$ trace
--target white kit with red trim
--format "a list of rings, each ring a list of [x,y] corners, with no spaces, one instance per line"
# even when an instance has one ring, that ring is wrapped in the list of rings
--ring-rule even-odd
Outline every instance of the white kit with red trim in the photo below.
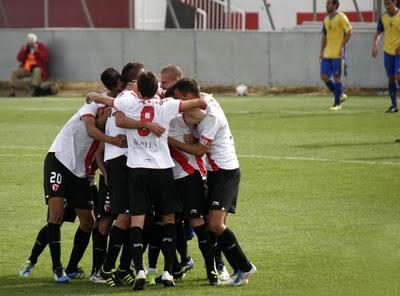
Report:
[[[114,108],[112,108],[110,117],[108,117],[105,128],[105,134],[112,137],[116,136],[120,134],[122,135],[126,135],[126,129],[117,127],[115,117],[117,110]],[[118,157],[122,155],[127,156],[127,148],[121,148],[117,146],[111,144],[105,143],[104,154],[104,161],[110,160]],[[132,96],[136,97],[136,93],[130,90],[125,90],[116,97],[121,97]]]
[[[78,112],[74,114],[57,135],[48,152],[54,152],[57,159],[76,176],[82,178],[86,176],[87,169],[93,161],[95,152],[99,143],[88,136],[85,125],[82,118],[87,116],[95,118],[99,109],[104,108],[104,105],[92,102],[91,104],[85,104]]]
[[[210,171],[216,171],[220,169],[230,170],[239,168],[239,164],[236,153],[232,134],[230,130],[229,125],[223,110],[217,101],[210,95],[202,94],[202,97],[207,100],[208,104],[206,111],[206,115],[203,119],[193,130],[194,135],[199,138],[200,144],[210,146],[207,155],[207,169]]]
[[[141,168],[162,169],[174,167],[174,163],[171,158],[168,146],[168,136],[169,124],[172,119],[180,114],[180,107],[181,101],[177,100],[162,100],[158,99],[144,100],[139,100],[131,95],[124,95],[115,99],[113,104],[116,109],[124,113],[128,117],[137,120],[156,123],[166,130],[160,138],[145,129],[132,130],[127,130],[128,154],[127,166],[131,168]]]
[[[201,157],[195,156],[174,148],[170,148],[171,155],[174,161],[175,165],[173,169],[174,179],[179,179],[187,176],[194,173],[197,169],[204,179],[206,176],[206,170],[205,165]],[[169,136],[181,142],[184,142],[184,135],[191,134],[191,130],[187,124],[185,123],[182,114],[172,120],[169,127]]]

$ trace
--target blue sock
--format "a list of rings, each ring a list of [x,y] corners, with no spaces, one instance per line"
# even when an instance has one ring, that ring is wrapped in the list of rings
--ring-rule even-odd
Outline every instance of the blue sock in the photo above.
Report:
[[[341,82],[337,82],[339,83],[335,83],[334,91],[335,99],[335,103],[333,104],[337,105],[340,105],[341,103],[341,97],[343,90],[343,86]]]
[[[392,106],[397,108],[397,89],[396,82],[392,82],[394,83],[389,83],[389,93],[391,98]]]
[[[329,81],[325,82],[326,85],[331,92],[334,93],[335,89],[335,86],[332,80],[327,80]]]

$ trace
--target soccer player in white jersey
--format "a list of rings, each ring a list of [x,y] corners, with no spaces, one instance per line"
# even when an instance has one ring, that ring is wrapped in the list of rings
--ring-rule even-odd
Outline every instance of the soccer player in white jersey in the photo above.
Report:
[[[128,191],[128,167],[126,166],[127,158],[127,148],[120,148],[109,144],[105,144],[105,150],[104,159],[106,166],[111,198],[111,206],[113,215],[117,217],[115,222],[110,231],[110,241],[108,247],[106,256],[100,274],[106,281],[109,286],[118,286],[121,280],[125,280],[128,284],[133,284],[134,277],[130,268],[130,261],[128,238],[128,229],[130,225],[130,221]],[[140,63],[127,63],[122,70],[122,79],[126,86],[125,90],[119,96],[124,96],[128,93],[135,93],[137,76],[144,70],[144,65]],[[111,115],[108,119],[106,125],[106,134],[112,136],[126,133],[125,129],[117,127],[116,122],[117,110],[113,107]],[[121,256],[121,263],[114,274],[115,263],[122,245],[124,245],[123,252]],[[129,257],[127,261],[125,257]]]
[[[183,78],[175,84],[175,97],[189,101],[202,97],[206,97],[208,104],[205,118],[196,126],[194,126],[192,130],[195,136],[199,139],[199,143],[195,144],[184,143],[171,138],[168,143],[173,147],[200,157],[206,154],[207,158],[207,181],[208,187],[207,198],[209,211],[208,216],[208,228],[216,235],[218,242],[226,256],[234,260],[239,270],[229,283],[233,285],[241,285],[248,282],[248,279],[256,272],[256,268],[247,258],[241,248],[234,234],[227,226],[227,217],[229,211],[234,212],[238,195],[240,175],[239,163],[236,154],[233,139],[228,122],[222,109],[216,100],[209,95],[205,94],[201,95],[197,84],[193,79]]]
[[[208,212],[206,200],[205,180],[207,173],[205,166],[201,157],[187,153],[175,148],[170,148],[171,154],[175,164],[173,168],[176,189],[182,203],[184,217],[189,219],[192,226],[198,238],[198,245],[205,262],[207,277],[209,281],[210,285],[219,285],[220,283],[215,267],[214,255],[211,236],[204,219]],[[184,142],[184,136],[191,135],[191,131],[187,123],[184,114],[173,119],[170,124],[169,133],[169,137]]]
[[[147,129],[127,130],[128,154],[127,165],[129,169],[129,188],[131,223],[129,231],[132,258],[137,272],[133,289],[138,290],[144,289],[146,280],[143,264],[143,239],[142,235],[145,216],[154,206],[155,210],[162,215],[163,228],[162,235],[162,250],[164,257],[164,270],[162,274],[162,281],[165,287],[174,286],[174,280],[171,274],[176,250],[175,241],[175,213],[181,211],[181,205],[175,189],[172,168],[174,164],[171,158],[167,141],[167,135],[170,121],[185,110],[196,108],[205,108],[207,104],[204,99],[192,100],[186,102],[172,99],[166,100],[153,99],[158,89],[158,80],[152,72],[143,72],[138,79],[138,89],[141,100],[128,93],[127,97],[121,96],[114,100],[101,100],[108,105],[111,104],[129,118],[149,122],[154,122],[165,128],[165,132],[161,137],[151,134]],[[120,124],[117,118],[117,126]]]
[[[49,150],[45,160],[44,169],[44,185],[46,200],[49,208],[48,217],[48,237],[53,266],[54,277],[57,282],[65,282],[79,274],[77,264],[83,255],[89,240],[94,221],[92,211],[93,202],[87,175],[87,171],[92,163],[99,141],[110,143],[121,147],[125,145],[125,136],[118,135],[114,137],[105,136],[96,126],[96,118],[102,105],[93,103],[89,105],[86,104],[66,123],[55,139]],[[63,270],[60,258],[61,254],[60,237],[60,224],[62,220],[64,209],[64,199],[75,210],[80,220],[80,225],[74,240],[74,247],[67,269],[68,277]]]
[[[48,223],[39,231],[30,256],[28,260],[22,264],[18,271],[19,276],[28,277],[37,262],[38,258],[48,243]],[[83,254],[83,252],[87,245],[88,239],[88,235],[79,229],[76,233],[74,247],[71,256],[69,266],[74,266],[79,262],[80,258],[75,255]],[[119,78],[115,74],[115,70],[111,68],[104,70],[101,76],[101,79],[104,85],[110,90],[110,94],[119,92],[121,86],[118,82]],[[75,220],[76,214],[73,208],[64,200],[65,207],[63,213],[61,223],[66,222],[74,222]],[[54,182],[54,188],[56,192],[61,185],[56,182],[62,182],[62,177],[60,176],[53,177],[55,172],[52,172],[50,177]],[[82,276],[82,270],[75,270],[76,266],[70,273],[69,275],[74,278]],[[83,220],[81,225],[83,225],[82,229],[86,230],[90,228],[90,222],[90,217],[87,221]],[[56,281],[61,282],[68,279],[62,277],[58,278],[55,277]]]

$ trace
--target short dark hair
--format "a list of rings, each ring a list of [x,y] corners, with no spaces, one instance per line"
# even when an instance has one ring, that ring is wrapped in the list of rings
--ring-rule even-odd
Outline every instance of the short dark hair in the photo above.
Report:
[[[332,4],[336,6],[336,9],[338,9],[340,5],[340,4],[339,0],[332,0]]]
[[[153,72],[149,71],[145,71],[140,74],[137,80],[137,82],[138,88],[142,96],[146,98],[153,98],[155,95],[158,89],[158,80],[156,76]]]
[[[189,78],[186,77],[179,80],[174,86],[175,91],[176,90],[179,90],[182,94],[187,95],[188,93],[192,93],[194,95],[198,97],[200,96],[200,89],[197,82],[193,79]]]
[[[105,87],[109,90],[113,90],[116,86],[117,88],[118,82],[122,79],[121,75],[116,69],[112,68],[108,68],[102,72],[100,78]]]
[[[144,64],[135,62],[128,62],[123,68],[121,73],[122,75],[122,81],[126,84],[132,81],[137,80],[140,73],[144,68]]]

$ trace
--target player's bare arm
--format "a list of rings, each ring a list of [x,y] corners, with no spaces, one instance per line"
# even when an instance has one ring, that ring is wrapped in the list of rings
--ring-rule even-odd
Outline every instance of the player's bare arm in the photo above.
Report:
[[[104,131],[107,119],[110,115],[111,113],[111,109],[110,107],[106,107],[98,110],[98,113],[96,119],[96,127],[102,131]]]
[[[101,104],[103,104],[110,107],[113,107],[113,102],[114,98],[95,92],[89,92],[86,96],[86,103],[90,104],[91,102],[95,102]]]
[[[324,50],[326,46],[327,42],[326,34],[325,36],[324,34],[321,38],[321,44],[320,55],[320,59],[324,58],[323,57]]]
[[[91,117],[83,117],[82,119],[84,122],[85,126],[88,136],[95,140],[102,142],[104,142],[123,148],[127,147],[126,138],[126,136],[122,135],[118,135],[114,137],[108,136],[106,135],[96,127],[96,123],[95,118]]]
[[[376,32],[376,33],[373,40],[372,45],[371,55],[374,59],[375,58],[378,56],[379,49],[378,51],[378,44],[380,40],[381,36],[381,32]]]
[[[210,147],[210,145],[205,145],[198,143],[183,143],[173,138],[169,137],[168,140],[168,145],[172,147],[190,154],[201,157],[205,155],[208,151]]]
[[[162,127],[155,123],[151,122],[144,122],[135,120],[127,117],[121,112],[117,112],[115,115],[116,123],[117,127],[129,129],[146,129],[150,131],[152,133],[159,137],[165,132],[165,128]]]
[[[104,142],[101,142],[98,148],[95,153],[95,157],[96,163],[99,169],[104,177],[105,184],[108,186],[107,176],[107,172],[105,167],[104,158]]]
[[[181,102],[180,111],[183,112],[196,108],[205,109],[207,108],[207,102],[206,100],[202,98],[197,98],[199,99],[195,99],[183,101]]]

